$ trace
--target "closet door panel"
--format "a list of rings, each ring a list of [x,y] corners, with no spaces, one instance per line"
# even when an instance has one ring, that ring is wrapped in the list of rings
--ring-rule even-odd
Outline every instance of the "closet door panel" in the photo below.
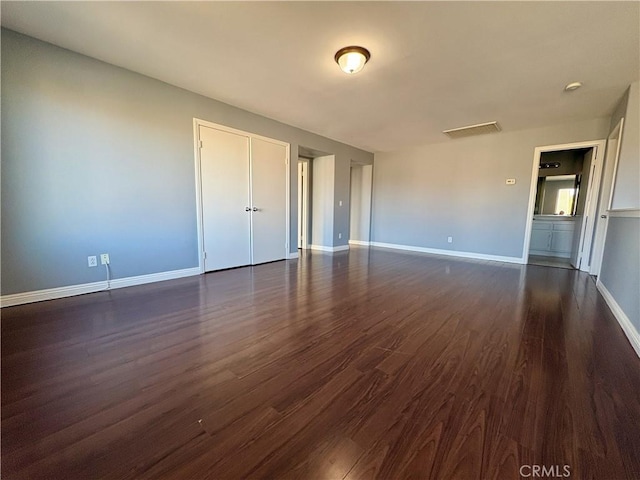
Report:
[[[250,137],[201,126],[199,134],[202,142],[201,155],[202,210],[203,220],[203,242],[205,254],[205,271],[209,271],[251,264],[251,213],[244,210],[251,205],[249,189],[250,168],[249,161]]]
[[[253,263],[257,264],[286,258],[286,194],[287,152],[285,146],[273,143],[257,138],[251,138],[251,149],[252,165],[251,169],[252,197],[252,205],[255,209],[252,213],[252,241]]]

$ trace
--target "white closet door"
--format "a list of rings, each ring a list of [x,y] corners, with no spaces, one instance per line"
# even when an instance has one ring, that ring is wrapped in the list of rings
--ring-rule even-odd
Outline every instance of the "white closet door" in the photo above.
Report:
[[[252,239],[253,263],[257,264],[286,258],[286,194],[287,152],[285,146],[251,137],[251,145],[252,167],[251,171],[252,183]]]
[[[251,264],[251,213],[244,210],[250,206],[249,179],[249,158],[250,142],[249,137],[202,126],[200,126],[199,137],[202,143],[201,152],[201,168],[203,235],[205,258],[205,271],[209,271]]]

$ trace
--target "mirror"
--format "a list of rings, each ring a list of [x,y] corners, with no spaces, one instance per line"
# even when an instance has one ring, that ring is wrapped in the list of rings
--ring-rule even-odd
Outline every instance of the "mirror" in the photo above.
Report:
[[[537,191],[534,215],[562,215],[571,216],[575,215],[577,205],[577,201],[580,185],[581,175],[566,175],[544,176],[538,177]]]

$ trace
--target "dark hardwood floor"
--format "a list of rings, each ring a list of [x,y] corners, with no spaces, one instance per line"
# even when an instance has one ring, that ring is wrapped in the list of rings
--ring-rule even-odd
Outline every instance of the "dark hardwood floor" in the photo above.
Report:
[[[281,262],[59,300],[2,309],[2,478],[7,479],[179,478],[486,479],[534,478],[535,465],[551,478],[610,479],[640,479],[640,362],[589,276],[575,270],[471,261],[358,247],[340,255],[309,254],[297,261]]]

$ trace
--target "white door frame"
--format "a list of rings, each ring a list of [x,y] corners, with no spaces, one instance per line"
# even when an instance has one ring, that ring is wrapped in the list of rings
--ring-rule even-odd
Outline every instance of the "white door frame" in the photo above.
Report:
[[[599,210],[595,214],[608,215],[601,213],[611,210],[619,157],[622,140],[622,135],[624,123],[624,118],[621,118],[609,135],[607,139],[607,149],[603,174],[602,187],[602,193],[604,194],[607,183],[610,188],[608,198],[600,198]],[[600,272],[604,250],[604,245],[608,227],[608,218],[603,218],[604,222],[597,219],[597,223],[594,237],[593,252],[593,256],[590,267],[591,267],[589,274],[598,276]],[[610,152],[611,140],[617,137],[617,143],[615,152]],[[613,154],[612,158],[609,154]]]
[[[304,192],[303,184],[304,172],[304,166],[302,162],[298,158],[297,167],[297,206],[298,210],[297,215],[297,245],[298,249],[302,248],[303,222],[302,218],[303,212],[303,200],[302,196]]]
[[[308,159],[299,156],[298,161],[298,165],[303,164],[302,197],[302,205],[300,206],[299,219],[301,223],[300,227],[302,235],[301,248],[304,249],[309,249],[309,243],[308,239],[309,225],[308,221],[309,213],[309,177],[310,163]],[[300,195],[300,190],[297,194]],[[298,180],[298,187],[300,183]]]
[[[195,173],[196,210],[197,220],[198,258],[198,267],[201,274],[205,274],[204,242],[202,194],[201,157],[200,149],[201,145],[199,135],[199,127],[203,126],[216,129],[227,132],[247,136],[250,138],[258,138],[266,141],[284,146],[286,150],[286,222],[285,259],[294,258],[289,250],[290,232],[290,144],[282,141],[266,137],[197,118],[193,118]]]
[[[582,231],[578,245],[590,249],[591,239],[588,243],[583,240],[587,238],[593,238],[594,228],[594,216],[596,212],[598,195],[600,188],[603,161],[606,142],[605,140],[594,140],[590,141],[535,147],[534,151],[528,207],[522,258],[521,263],[526,264],[528,260],[535,203],[540,160],[542,153],[554,151],[588,148],[596,148],[596,153],[592,162],[595,166],[592,176],[590,175],[586,191],[587,197]],[[589,271],[589,265],[582,261],[580,261],[580,270]]]

